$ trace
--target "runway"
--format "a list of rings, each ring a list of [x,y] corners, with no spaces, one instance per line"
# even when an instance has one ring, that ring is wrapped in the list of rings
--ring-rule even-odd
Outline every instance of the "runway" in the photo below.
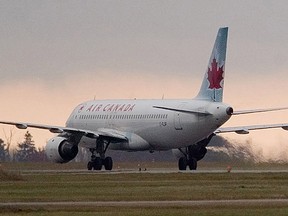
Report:
[[[22,170],[19,172],[23,175],[35,174],[39,173],[39,174],[43,173],[47,174],[51,173],[52,174],[60,173],[75,174],[105,174],[109,175],[118,174],[138,174],[142,173],[157,174],[171,174],[175,173],[199,174],[203,174],[208,173],[206,174],[221,173],[228,173],[228,171],[224,169],[206,169],[179,171],[178,169],[152,168],[154,169],[140,170],[142,171],[135,169],[118,169],[110,171],[100,170],[102,171],[97,171],[93,170],[89,171],[85,169],[80,169],[54,170],[48,169],[50,170]],[[249,169],[245,170],[237,169],[236,170],[232,170],[229,172],[234,173],[288,173],[288,169]]]
[[[38,207],[67,207],[71,206],[75,207],[79,206],[80,207],[152,207],[179,206],[202,207],[209,206],[209,207],[213,206],[217,207],[232,206],[262,206],[266,205],[275,206],[288,206],[288,199],[242,199],[240,200],[184,200],[162,201],[83,201],[79,202],[75,201],[45,202],[14,202],[0,203],[0,207]]]

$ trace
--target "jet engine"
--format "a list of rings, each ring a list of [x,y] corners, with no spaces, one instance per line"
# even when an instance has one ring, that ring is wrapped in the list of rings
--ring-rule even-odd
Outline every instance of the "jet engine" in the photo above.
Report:
[[[58,136],[49,140],[46,145],[46,154],[49,160],[50,160],[57,163],[65,163],[75,158],[78,153],[78,146],[75,144],[68,141],[67,138]]]
[[[185,148],[181,148],[181,152],[179,149],[172,149],[172,152],[177,159],[182,158],[180,157],[185,157],[186,155],[190,155],[188,156],[194,158],[198,161],[202,159],[204,159],[203,158],[207,152],[207,151],[206,147],[200,146],[192,145]]]
[[[205,155],[207,152],[207,151],[206,147],[202,146],[194,145],[187,146],[189,147],[178,149],[172,149],[173,154],[179,159],[178,164],[179,170],[186,170],[187,166],[188,166],[190,170],[196,170],[197,168],[197,161],[201,160]]]

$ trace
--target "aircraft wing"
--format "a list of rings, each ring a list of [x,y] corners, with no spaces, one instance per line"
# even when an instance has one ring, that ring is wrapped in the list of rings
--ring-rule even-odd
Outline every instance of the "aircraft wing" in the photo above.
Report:
[[[4,121],[0,121],[0,124],[4,124],[13,125],[20,129],[35,128],[48,130],[52,133],[61,133],[65,132],[84,136],[91,138],[96,138],[96,139],[100,136],[118,140],[121,141],[126,141],[129,139],[128,138],[119,132],[115,130],[102,130],[92,131],[83,129],[79,129],[68,127],[55,126],[39,124],[29,123],[14,122]]]
[[[252,130],[270,129],[273,128],[281,128],[285,130],[288,130],[288,123],[284,123],[282,124],[276,124],[258,125],[245,126],[233,127],[228,127],[220,128],[215,131],[216,135],[218,133],[223,133],[234,132],[238,134],[247,134]]]

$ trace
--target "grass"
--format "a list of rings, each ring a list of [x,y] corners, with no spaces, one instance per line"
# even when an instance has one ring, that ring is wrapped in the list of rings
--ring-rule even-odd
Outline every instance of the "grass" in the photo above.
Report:
[[[135,174],[117,174],[113,175],[95,174],[53,174],[29,175],[24,177],[25,181],[10,182],[0,184],[0,201],[52,201],[87,201],[118,201],[125,200],[129,201],[138,200],[192,200],[215,199],[243,199],[284,198],[288,198],[288,173],[268,173],[252,174],[248,173],[242,174],[237,173],[197,174],[187,174],[183,173],[169,174],[151,174],[147,173]],[[9,196],[4,195],[9,194]]]
[[[108,201],[163,200],[195,200],[218,199],[245,199],[284,198],[288,198],[288,173],[261,173],[257,174],[245,173],[241,174],[235,173],[195,174],[187,173],[157,174],[142,173],[126,174],[92,174],[86,173],[78,174],[64,173],[66,174],[57,173],[53,174],[31,174],[23,176],[23,181],[5,181],[0,184],[0,202],[15,201]]]
[[[30,169],[48,169],[57,170],[58,168],[48,164],[27,164],[4,164],[0,170],[0,202],[65,201],[138,201],[192,200],[261,199],[284,199],[288,198],[288,173],[284,172],[274,173],[232,173],[185,173],[149,173],[145,172],[133,173],[107,174],[96,172],[83,172],[61,173],[50,172],[46,173],[38,172],[22,172],[19,170]],[[244,206],[240,205],[212,206],[188,206],[144,207],[131,206],[121,207],[95,207],[91,206],[73,207],[50,207],[0,207],[0,215],[91,215],[97,213],[101,215],[220,215],[286,215],[288,211],[288,206],[271,204],[263,206],[259,205],[252,205]],[[78,164],[76,167],[72,165],[67,165],[67,168],[78,169]],[[13,173],[6,170],[13,169]]]
[[[161,215],[170,216],[179,215],[188,216],[192,215],[203,216],[226,216],[230,215],[237,216],[249,215],[253,216],[258,215],[264,216],[277,215],[281,215],[286,216],[288,211],[288,207],[257,207],[252,207],[245,208],[233,207],[219,208],[211,207],[206,209],[195,207],[169,207],[161,208],[152,207],[147,208],[129,207],[109,207],[87,208],[81,209],[77,208],[63,209],[31,209],[7,209],[1,212],[1,216],[12,215],[21,215],[30,216],[39,215],[44,216],[48,215],[63,216],[76,216],[80,215],[87,216],[97,215],[112,216],[118,215],[120,216],[125,215],[125,216],[148,215],[153,215],[157,216]]]
[[[22,176],[18,173],[20,172],[12,172],[7,170],[1,166],[1,163],[0,166],[0,181],[16,181],[23,180]]]

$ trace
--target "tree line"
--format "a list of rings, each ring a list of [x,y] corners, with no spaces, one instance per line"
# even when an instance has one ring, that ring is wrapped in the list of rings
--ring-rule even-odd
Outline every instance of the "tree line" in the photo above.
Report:
[[[17,148],[15,148],[11,150],[10,147],[12,138],[12,134],[10,130],[10,135],[8,138],[5,134],[7,142],[5,143],[3,139],[0,138],[0,162],[7,162],[11,161],[24,162],[35,162],[46,161],[47,159],[44,148],[36,148],[34,142],[33,137],[29,131],[25,133],[23,142],[18,143],[16,147]]]
[[[29,131],[25,133],[23,141],[19,143],[12,149],[11,145],[13,134],[12,130],[7,136],[5,132],[5,138],[6,142],[0,138],[0,162],[7,162],[11,161],[18,162],[39,162],[48,161],[44,148],[36,148],[34,143],[33,137]],[[165,152],[156,152],[152,154],[148,152],[135,152],[113,151],[109,151],[109,156],[111,156],[117,161],[134,161],[138,162],[147,161],[172,161],[175,159],[171,151]],[[89,161],[91,156],[89,149],[83,148],[79,148],[79,153],[73,161],[78,162]]]
[[[19,143],[12,149],[10,149],[13,135],[11,130],[8,136],[5,134],[6,143],[0,137],[0,162],[7,162],[11,161],[18,162],[39,162],[48,161],[44,148],[36,148],[34,143],[33,137],[29,131],[25,133],[23,141]],[[231,145],[230,141],[220,136],[215,136],[212,140],[209,146],[208,152],[203,161],[226,161],[224,162],[233,161],[253,161],[254,159],[253,152],[250,145]],[[116,161],[132,161],[136,162],[147,161],[175,161],[175,158],[171,151],[157,152],[157,151],[152,154],[148,152],[136,152],[114,151],[110,150],[108,154]],[[79,148],[79,153],[73,161],[78,162],[89,161],[91,156],[89,149],[83,148]],[[225,151],[218,151],[222,149],[225,149]],[[213,149],[216,148],[216,151]]]

